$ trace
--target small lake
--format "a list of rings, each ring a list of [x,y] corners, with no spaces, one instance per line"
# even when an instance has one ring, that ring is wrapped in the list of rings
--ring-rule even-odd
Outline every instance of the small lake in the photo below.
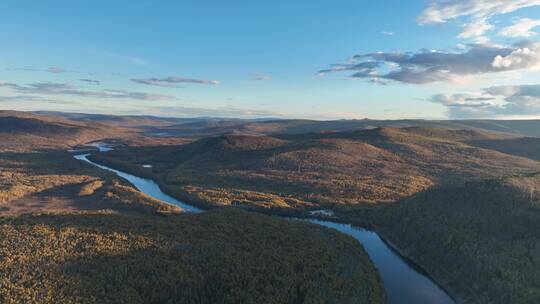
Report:
[[[446,304],[455,303],[444,290],[443,290],[424,273],[409,263],[396,252],[389,247],[375,232],[360,228],[347,224],[336,223],[329,221],[311,219],[309,222],[335,229],[353,237],[362,244],[381,276],[387,296],[387,302],[391,304]],[[138,190],[154,198],[180,207],[186,211],[198,213],[203,210],[176,199],[164,193],[154,181],[142,178],[92,162],[87,157],[91,154],[80,154],[73,156],[79,160],[85,161],[95,166],[112,172],[132,183]],[[103,151],[97,144],[98,150]]]

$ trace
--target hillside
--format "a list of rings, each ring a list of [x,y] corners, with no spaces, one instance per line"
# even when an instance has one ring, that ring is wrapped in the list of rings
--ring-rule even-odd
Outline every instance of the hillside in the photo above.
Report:
[[[147,133],[143,130],[130,126],[130,124],[135,124],[141,120],[132,121],[130,117],[116,116],[102,120],[86,119],[75,120],[63,116],[59,116],[12,111],[0,111],[0,151],[23,152],[42,150],[66,150],[89,142],[103,140],[135,146],[154,145],[167,145],[184,143],[191,140],[174,137],[157,137]],[[112,123],[116,119],[126,121],[127,127],[122,123]]]
[[[87,124],[68,120],[61,117],[35,115],[23,112],[1,111],[0,116],[0,151],[29,151],[37,149],[66,149],[72,146],[104,138],[115,136],[122,133],[122,130],[107,127],[103,125],[95,124]]]
[[[399,248],[401,252],[413,259],[455,294],[460,295],[468,303],[540,303],[540,174],[466,183],[462,185],[450,185],[433,188],[397,203],[383,206],[377,209],[353,208],[343,208],[338,212],[343,220],[375,227],[377,231]]]
[[[287,134],[273,137],[265,136],[230,135],[206,138],[182,146],[126,148],[96,155],[95,160],[159,181],[167,191],[186,200],[203,205],[237,205],[293,214],[306,209],[332,208],[342,221],[374,229],[402,253],[417,263],[453,294],[467,303],[537,303],[540,299],[540,267],[540,208],[540,174],[540,165],[537,161],[516,155],[531,156],[537,141],[482,131],[468,130],[449,130],[409,127],[400,129],[382,128],[349,132]],[[153,168],[143,168],[141,164],[151,164]],[[485,143],[498,143],[491,147]],[[525,150],[531,153],[517,153]]]
[[[40,152],[0,152],[0,216],[34,212],[52,211],[113,210],[117,212],[132,214],[161,214],[176,213],[182,211],[177,207],[166,204],[143,195],[125,182],[114,175],[74,159],[72,154],[67,152],[42,151]]]
[[[337,299],[344,303],[384,303],[384,292],[378,274],[357,241],[333,231],[304,223],[287,221],[234,210],[215,211],[201,215],[179,215],[181,209],[146,196],[115,175],[74,159],[64,148],[86,140],[89,125],[59,118],[9,113],[4,120],[9,129],[0,134],[8,149],[0,151],[0,280],[0,303],[127,303],[161,303],[165,302],[228,303],[249,302],[279,303],[290,302],[319,303]],[[153,142],[137,136],[117,138],[119,144],[148,144]],[[157,138],[153,143],[162,145],[164,141]]]
[[[197,119],[181,118],[175,118],[159,117],[144,115],[116,115],[98,114],[76,113],[72,113],[48,111],[38,111],[33,113],[42,116],[49,116],[62,117],[73,121],[84,122],[91,122],[105,124],[118,127],[134,127],[167,126],[191,121]]]
[[[384,292],[379,278],[367,255],[356,240],[332,230],[302,222],[282,219],[229,209],[212,211],[196,215],[188,214],[164,218],[154,217],[135,217],[104,213],[47,214],[0,218],[0,303],[7,303],[260,303],[384,303]]]
[[[179,212],[177,207],[167,205],[144,196],[117,178],[74,159],[66,150],[91,141],[105,139],[135,145],[180,143],[182,139],[168,139],[148,138],[131,131],[100,124],[79,122],[58,116],[35,115],[31,113],[11,111],[0,111],[0,215],[51,210],[98,210],[105,209],[126,212],[158,213]]]
[[[523,137],[525,138],[496,139],[489,139],[473,140],[469,143],[476,146],[494,150],[513,155],[525,157],[536,160],[540,160],[540,138]]]
[[[521,137],[521,136],[540,137],[540,121],[536,120],[522,121],[470,120],[374,120],[367,119],[359,120],[344,120],[322,121],[292,119],[248,121],[250,120],[204,119],[198,121],[158,126],[151,126],[147,129],[156,134],[163,134],[169,136],[192,136],[199,137],[235,134],[254,135],[300,134],[311,133],[347,132],[385,127],[396,128],[416,127],[434,129],[465,130],[470,130],[482,132],[491,132]]]
[[[334,204],[352,204],[396,201],[427,189],[433,185],[453,183],[465,180],[489,178],[540,171],[540,163],[534,161],[468,145],[464,142],[471,139],[496,138],[493,134],[474,131],[435,130],[422,128],[380,128],[353,132],[317,133],[298,135],[283,135],[275,137],[261,136],[231,135],[207,138],[181,146],[134,148],[123,148],[94,156],[99,161],[158,180],[170,191],[188,200],[202,204],[231,205],[290,208]],[[145,164],[152,165],[151,169],[141,167]]]

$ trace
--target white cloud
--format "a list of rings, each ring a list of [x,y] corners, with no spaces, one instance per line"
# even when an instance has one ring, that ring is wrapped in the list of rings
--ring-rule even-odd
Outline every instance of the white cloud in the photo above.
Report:
[[[522,69],[535,70],[540,67],[540,43],[536,42],[537,43],[527,43],[515,49],[509,54],[505,56],[503,55],[497,55],[494,59],[492,64],[494,68],[502,70],[515,70]]]
[[[351,72],[350,78],[365,79],[377,83],[389,81],[416,84],[423,84],[437,82],[459,81],[471,75],[491,73],[505,71],[513,68],[502,69],[494,67],[493,62],[497,56],[509,56],[516,48],[474,44],[465,46],[465,49],[454,52],[427,50],[423,50],[416,52],[382,52],[353,55],[352,62],[344,64],[333,64],[330,68],[319,71],[319,75],[338,72]]]
[[[321,70],[317,73],[321,76],[330,73],[351,72],[350,79],[365,79],[373,83],[385,84],[389,81],[413,84],[424,84],[436,82],[457,82],[468,81],[473,75],[483,75],[506,72],[534,71],[540,69],[540,42],[533,42],[523,41],[507,47],[495,44],[474,44],[464,45],[454,51],[421,50],[417,52],[380,52],[354,55],[349,62],[342,64],[333,64],[327,69]]]
[[[461,39],[470,39],[478,44],[490,44],[492,40],[486,35],[495,27],[488,21],[494,16],[507,14],[525,8],[536,6],[540,6],[540,0],[430,0],[428,6],[417,19],[419,24],[429,24],[444,23],[455,19],[462,23],[463,30],[457,37]],[[509,37],[529,37],[535,33],[530,30],[539,25],[536,20],[522,19],[515,24],[503,30],[498,34]]]
[[[531,37],[537,33],[531,30],[539,26],[540,26],[540,20],[535,20],[527,18],[522,18],[515,21],[513,25],[505,28],[499,33],[501,36],[510,37]]]
[[[418,17],[417,21],[422,24],[444,23],[450,20],[460,17],[471,17],[475,19],[485,18],[496,15],[510,13],[522,8],[536,6],[540,6],[540,0],[431,0],[426,10]]]
[[[536,85],[498,86],[486,88],[478,92],[448,95],[441,94],[433,96],[430,101],[441,104],[448,109],[448,115],[452,118],[491,118],[517,116],[524,117],[530,116],[533,117],[540,115],[540,84]]]
[[[488,31],[492,29],[494,27],[485,19],[479,19],[471,23],[465,25],[463,30],[458,36],[458,38],[465,39],[481,37]]]

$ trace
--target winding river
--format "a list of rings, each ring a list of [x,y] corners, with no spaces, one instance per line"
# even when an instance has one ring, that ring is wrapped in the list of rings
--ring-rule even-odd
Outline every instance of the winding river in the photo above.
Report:
[[[449,295],[424,273],[409,263],[387,245],[375,232],[350,225],[321,220],[311,219],[309,222],[328,227],[349,235],[355,238],[362,244],[381,276],[387,297],[387,302],[391,304],[432,304],[446,304],[455,303]],[[157,183],[151,180],[142,178],[92,162],[87,157],[91,154],[74,154],[75,159],[87,162],[102,169],[110,171],[127,180],[131,183],[140,191],[159,200],[181,207],[185,211],[198,213],[204,211],[163,193]],[[107,151],[111,150],[109,146],[94,144],[101,151]]]

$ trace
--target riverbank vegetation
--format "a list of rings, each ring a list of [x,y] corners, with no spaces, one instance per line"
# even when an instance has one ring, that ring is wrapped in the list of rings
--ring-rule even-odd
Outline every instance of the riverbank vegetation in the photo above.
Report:
[[[282,219],[231,209],[221,209],[198,214],[173,215],[166,217],[130,216],[111,213],[95,212],[28,215],[0,218],[0,303],[252,303],[384,303],[384,294],[381,282],[367,255],[356,240],[332,230],[303,222]]]

